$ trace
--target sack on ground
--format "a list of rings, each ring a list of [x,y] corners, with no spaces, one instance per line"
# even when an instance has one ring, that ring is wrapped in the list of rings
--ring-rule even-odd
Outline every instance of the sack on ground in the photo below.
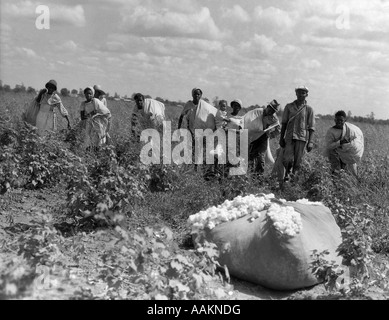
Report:
[[[216,244],[220,251],[219,264],[227,266],[230,274],[237,278],[261,285],[270,289],[283,290],[292,290],[312,286],[318,283],[318,279],[311,272],[310,265],[313,260],[312,256],[313,250],[320,252],[328,249],[329,255],[325,257],[329,261],[335,260],[337,264],[341,265],[341,256],[338,256],[337,249],[342,242],[340,229],[336,223],[329,209],[320,203],[285,202],[281,204],[271,204],[269,209],[256,213],[257,218],[253,219],[253,214],[247,214],[235,220],[219,223],[213,229],[205,228],[204,233],[205,239]],[[254,203],[252,198],[249,203]]]

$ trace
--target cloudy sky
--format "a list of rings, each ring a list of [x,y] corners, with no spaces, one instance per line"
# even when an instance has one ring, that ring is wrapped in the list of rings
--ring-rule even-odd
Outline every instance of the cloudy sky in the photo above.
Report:
[[[295,99],[294,87],[305,84],[311,90],[307,101],[319,114],[330,114],[340,109],[349,110],[355,115],[365,116],[373,111],[377,119],[389,119],[389,0],[276,0],[248,0],[244,1],[220,0],[100,0],[41,1],[1,0],[0,80],[12,87],[17,83],[41,89],[49,79],[56,79],[60,88],[77,89],[98,83],[111,94],[130,95],[135,92],[177,101],[190,100],[192,87],[201,87],[205,97],[213,100],[216,96],[230,101],[237,98],[241,99],[244,105],[264,104],[275,98],[283,105]],[[39,5],[47,6],[49,14],[41,9]]]

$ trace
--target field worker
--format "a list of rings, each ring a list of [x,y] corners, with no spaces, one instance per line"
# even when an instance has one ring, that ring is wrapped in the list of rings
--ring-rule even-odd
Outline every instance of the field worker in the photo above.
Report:
[[[240,112],[242,108],[242,102],[239,98],[230,102],[231,109],[227,111],[228,104],[226,100],[220,100],[218,105],[219,107],[215,117],[216,130],[224,130],[226,134],[226,145],[224,146],[216,142],[215,148],[212,152],[215,156],[215,161],[214,172],[223,172],[223,176],[227,172],[227,168],[231,166],[231,165],[226,158],[227,162],[226,164],[219,164],[219,156],[223,153],[228,154],[228,131],[231,130],[235,131],[236,135],[236,144],[237,150],[239,150],[240,140],[239,136],[240,132],[239,130],[242,128],[242,116]],[[238,155],[238,152],[234,154]]]
[[[80,110],[81,120],[86,120],[86,127],[85,144],[88,148],[91,147],[96,150],[101,146],[106,143],[107,135],[107,129],[109,121],[111,114],[108,108],[98,99],[94,97],[94,89],[91,87],[87,87],[84,89],[84,93],[86,100],[80,103]]]
[[[331,167],[333,173],[336,173],[343,169],[351,173],[357,178],[357,162],[359,162],[364,152],[364,139],[362,131],[356,126],[347,122],[346,113],[342,110],[335,113],[335,125],[328,129],[325,138],[325,151],[324,155],[328,157]]]
[[[218,111],[215,107],[210,104],[202,99],[202,90],[199,88],[193,88],[192,91],[192,100],[190,100],[186,103],[182,112],[179,118],[178,125],[179,130],[182,126],[183,120],[185,118],[186,125],[193,135],[195,134],[194,129],[207,129],[216,130],[216,126],[215,117]]]
[[[279,145],[284,149],[282,162],[285,168],[285,172],[284,181],[297,180],[297,174],[300,168],[305,151],[310,152],[313,147],[313,138],[315,127],[315,120],[314,111],[312,107],[308,105],[306,100],[309,91],[306,86],[299,86],[295,91],[297,98],[294,102],[287,104],[284,109],[282,119],[281,135]]]
[[[215,118],[217,113],[219,110],[201,98],[203,93],[201,89],[196,87],[192,89],[192,100],[187,101],[179,118],[178,125],[179,130],[182,126],[183,122],[188,130],[190,131],[192,138],[192,155],[196,165],[201,163],[201,147],[203,151],[202,155],[203,163],[206,159],[206,137],[208,133],[211,134],[216,130],[216,122]],[[212,165],[205,167],[205,177],[207,177]],[[204,135],[195,136],[196,129],[201,129]],[[195,166],[195,170],[197,170],[197,166]],[[196,147],[198,151],[196,154]],[[198,158],[194,157],[197,155]]]
[[[238,130],[242,129],[243,123],[243,114],[241,113],[242,107],[242,102],[240,99],[236,99],[232,101],[231,100],[230,106],[233,110],[229,113],[227,113],[227,124],[225,125],[225,129],[233,129]]]
[[[46,83],[45,88],[40,91],[34,102],[36,102],[39,110],[36,115],[35,124],[38,130],[38,135],[44,135],[45,132],[55,132],[57,129],[57,111],[67,120],[67,125],[68,129],[71,129],[70,122],[68,115],[68,112],[64,106],[58,94],[56,93],[57,89],[57,84],[55,80],[51,80]]]
[[[254,167],[254,172],[255,172],[261,175],[264,173],[265,165],[265,160],[272,163],[275,163],[270,150],[269,140],[276,137],[280,132],[281,129],[278,117],[276,115],[279,109],[279,104],[275,99],[267,104],[266,108],[257,108],[246,113],[243,119],[244,129],[249,130],[249,161]]]
[[[100,100],[107,108],[109,106],[107,106],[106,93],[101,89],[103,88],[99,85],[94,85],[93,90],[94,88],[95,93],[94,94],[94,98],[96,98]]]
[[[141,132],[144,129],[151,128],[156,126],[160,126],[165,119],[165,105],[161,102],[154,99],[149,98],[145,98],[143,94],[137,92],[134,96],[135,103],[135,107],[131,117],[131,131],[134,136],[139,140]]]
[[[94,98],[96,98],[100,100],[107,108],[108,106],[106,97],[106,93],[103,91],[101,86],[99,85],[94,85],[93,90],[94,88],[95,93],[94,94]],[[107,144],[110,144],[111,142],[111,138],[109,133],[110,131],[111,124],[111,120],[112,116],[108,119],[109,121],[106,134]]]
[[[178,129],[182,128],[182,123],[185,117],[185,124],[187,128],[188,126],[188,115],[190,114],[191,110],[197,107],[202,97],[202,90],[199,88],[193,88],[192,91],[192,100],[190,100],[185,104],[178,121]]]

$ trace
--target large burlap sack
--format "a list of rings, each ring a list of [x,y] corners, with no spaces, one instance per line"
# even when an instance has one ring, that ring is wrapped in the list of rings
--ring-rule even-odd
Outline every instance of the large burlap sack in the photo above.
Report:
[[[198,106],[191,111],[188,115],[189,119],[189,128],[192,130],[199,129],[203,129],[203,130],[207,129],[216,130],[216,123],[215,118],[217,114],[218,110],[213,106],[201,99]]]
[[[246,113],[243,118],[243,129],[248,129],[248,140],[249,144],[253,142],[259,138],[264,134],[263,121],[263,114],[264,108],[257,108],[252,110],[251,110]],[[270,149],[269,138],[267,144],[267,149],[265,155],[265,162],[273,164],[275,163],[273,156]]]
[[[340,229],[328,208],[322,205],[305,204],[293,202],[286,202],[280,206],[290,206],[301,215],[302,229],[297,235],[292,236],[280,234],[274,226],[272,221],[266,214],[266,210],[262,211],[257,219],[253,219],[250,213],[236,220],[225,222],[212,229],[204,228],[206,241],[214,242],[218,247],[220,251],[219,261],[222,266],[226,265],[231,275],[237,278],[261,285],[270,289],[283,290],[292,290],[312,286],[319,282],[309,268],[312,261],[311,255],[314,249],[320,252],[328,249],[329,255],[325,257],[329,261],[333,260],[341,266],[341,257],[337,253],[337,249],[342,241]]]
[[[146,98],[145,101],[144,106],[144,110],[146,114],[152,114],[152,118],[154,122],[161,123],[165,120],[165,105],[161,102],[157,100],[148,98]]]
[[[248,131],[249,139],[249,143],[250,143],[254,141],[260,137],[264,132],[262,117],[263,117],[263,108],[258,108],[251,110],[246,113],[243,118],[243,129],[247,129]]]
[[[342,145],[342,147],[337,149],[340,158],[344,163],[348,164],[352,164],[356,163],[360,161],[364,152],[364,139],[363,134],[360,128],[350,123],[345,123],[346,130],[351,141],[348,143]]]
[[[276,159],[273,166],[272,171],[272,176],[275,177],[276,177],[278,182],[282,182],[284,178],[285,174],[285,168],[283,164],[283,160],[284,148],[279,147],[276,151]]]
[[[40,104],[37,102],[35,98],[31,101],[31,102],[27,104],[25,109],[22,115],[22,120],[34,126],[36,126],[36,119],[40,108]]]

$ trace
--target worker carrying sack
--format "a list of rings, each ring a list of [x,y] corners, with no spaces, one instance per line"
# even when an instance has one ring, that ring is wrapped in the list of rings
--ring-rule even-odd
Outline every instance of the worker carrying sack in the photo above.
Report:
[[[329,209],[320,203],[313,203],[303,199],[296,202],[284,202],[274,199],[274,195],[265,195],[261,197],[254,197],[250,195],[250,200],[243,197],[238,197],[231,201],[209,211],[203,211],[189,218],[195,233],[203,235],[196,239],[200,242],[204,240],[215,243],[220,251],[219,262],[222,266],[227,266],[229,273],[234,277],[264,286],[271,289],[282,290],[293,290],[316,285],[319,281],[311,271],[312,254],[315,249],[319,253],[326,250],[330,253],[325,257],[328,261],[334,261],[341,266],[342,257],[338,256],[337,249],[342,241],[340,229],[336,223]],[[233,212],[231,220],[228,212]],[[231,205],[236,201],[238,205]]]

